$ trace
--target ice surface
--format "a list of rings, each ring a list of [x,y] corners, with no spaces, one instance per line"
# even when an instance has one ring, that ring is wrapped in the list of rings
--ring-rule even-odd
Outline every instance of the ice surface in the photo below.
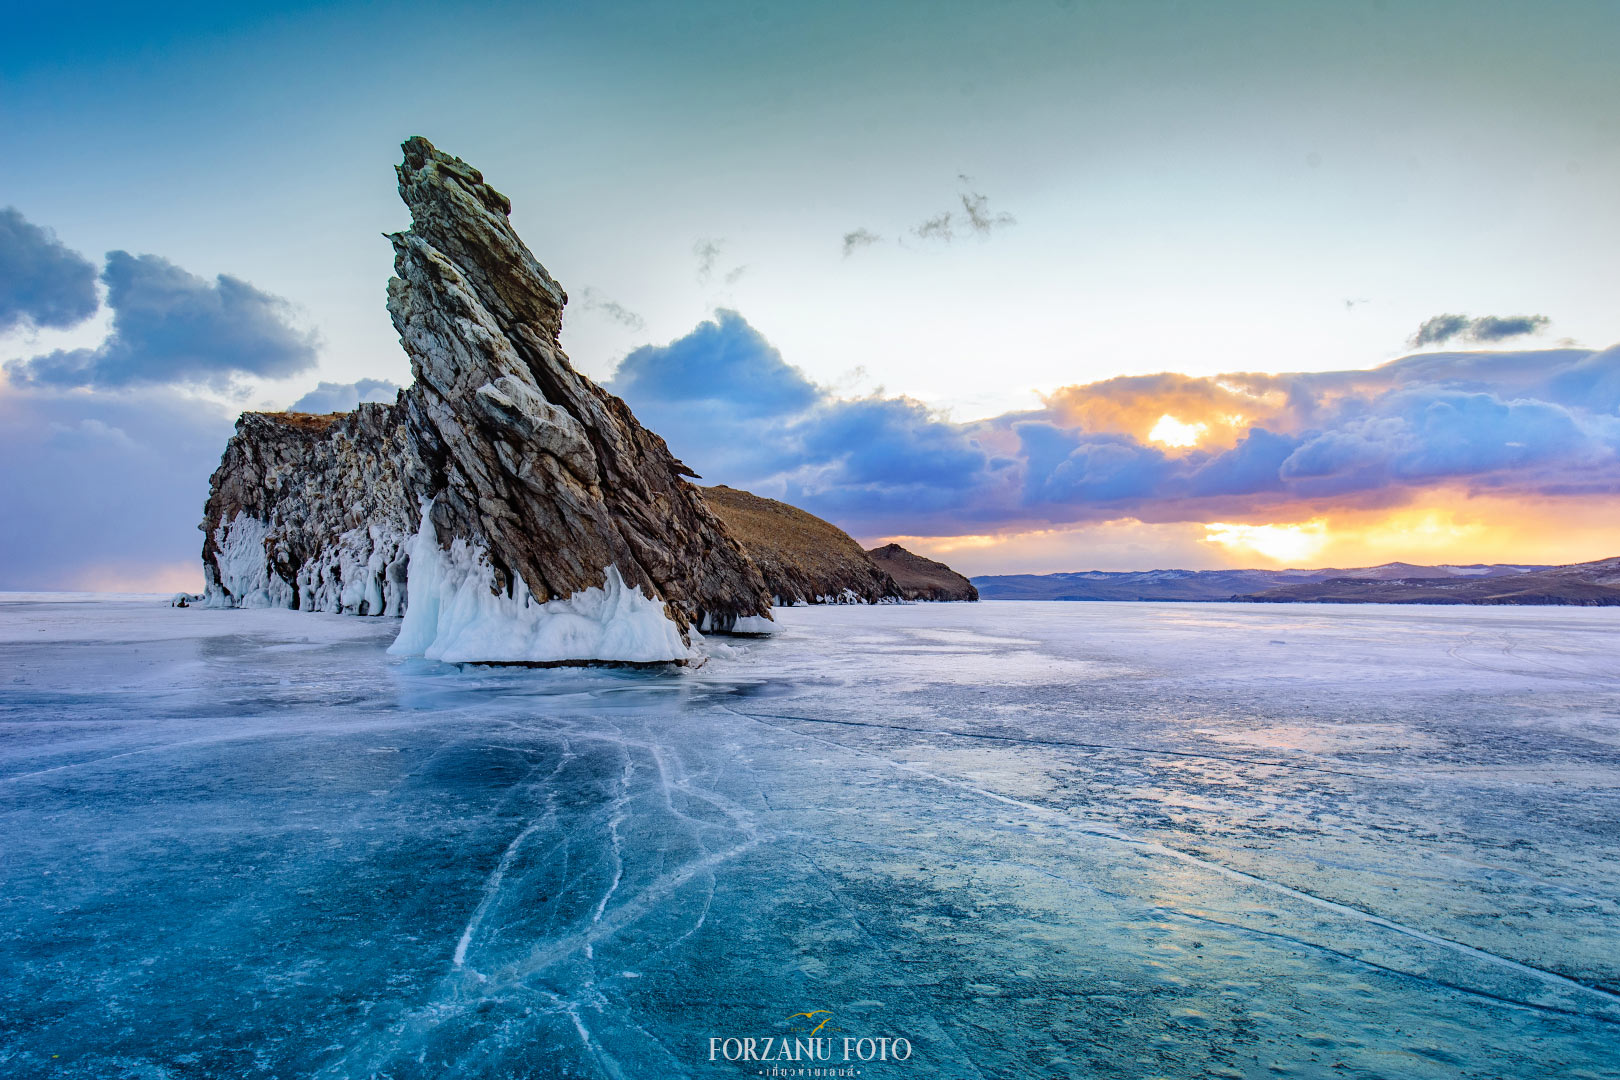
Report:
[[[862,1077],[1610,1077],[1620,1070],[1620,613],[1611,610],[1003,603],[789,608],[777,612],[777,635],[720,649],[700,670],[642,672],[465,668],[386,654],[397,622],[295,612],[170,609],[165,597],[72,603],[0,597],[0,1074],[8,1077],[744,1077],[757,1070],[707,1060],[712,1036],[781,1037],[790,1013],[828,1008],[837,1037],[902,1034],[916,1047],[911,1062],[862,1065]]]
[[[693,654],[661,603],[625,583],[616,567],[608,566],[602,587],[588,588],[566,598],[544,601],[532,596],[521,578],[516,579],[511,595],[491,593],[493,571],[485,554],[458,537],[447,552],[439,546],[425,510],[422,527],[409,546],[408,601],[399,634],[389,651],[400,656],[420,656],[448,662],[549,662],[590,660],[653,663],[689,659]]]

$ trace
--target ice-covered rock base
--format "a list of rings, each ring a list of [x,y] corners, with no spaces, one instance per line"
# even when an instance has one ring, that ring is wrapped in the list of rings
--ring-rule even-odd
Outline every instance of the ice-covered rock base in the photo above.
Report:
[[[426,511],[421,529],[410,542],[408,584],[410,599],[399,634],[388,652],[451,662],[547,664],[602,662],[641,663],[684,662],[695,656],[661,602],[626,584],[616,566],[607,567],[602,587],[588,588],[563,599],[543,601],[533,596],[521,578],[514,578],[510,595],[491,590],[496,576],[485,552],[457,537],[448,551],[439,546]]]
[[[239,511],[233,519],[215,528],[216,561],[204,563],[205,583],[204,606],[212,608],[286,608],[348,614],[400,616],[405,609],[408,547],[413,535],[380,522],[342,532],[334,543],[299,565],[294,583],[278,573],[271,557],[279,532],[271,524]]]
[[[204,606],[215,609],[237,607],[248,608],[291,607],[294,594],[291,585],[268,566],[265,549],[268,530],[266,522],[239,511],[231,521],[219,525],[213,533],[218,552],[215,562],[204,562],[205,583]]]

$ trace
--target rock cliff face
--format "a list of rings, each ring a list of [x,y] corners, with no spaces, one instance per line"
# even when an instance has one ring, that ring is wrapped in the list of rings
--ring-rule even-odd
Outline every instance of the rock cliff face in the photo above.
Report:
[[[709,504],[763,572],[767,587],[780,607],[803,603],[871,603],[901,599],[901,591],[889,574],[875,565],[854,539],[830,523],[793,506],[722,485],[700,489]]]
[[[408,478],[418,466],[399,406],[366,403],[350,414],[243,413],[212,481],[212,489],[205,512],[203,555],[209,602],[217,606],[272,606],[367,615],[402,615],[406,601],[407,546],[416,530],[421,510]]]
[[[759,570],[717,520],[660,437],[640,426],[625,404],[573,370],[557,342],[566,295],[511,229],[508,201],[472,168],[416,137],[405,143],[398,188],[413,217],[410,230],[391,236],[396,257],[387,303],[416,379],[393,406],[366,404],[354,413],[330,417],[245,414],[213,480],[203,525],[209,602],[221,606],[255,604],[407,616],[395,650],[453,659],[544,662],[573,659],[656,661],[683,657],[690,630],[767,629],[769,597]]]
[[[866,553],[878,567],[891,575],[907,600],[937,601],[976,601],[980,598],[977,588],[964,576],[950,569],[947,565],[915,554],[897,544],[892,543],[878,548],[870,549]]]

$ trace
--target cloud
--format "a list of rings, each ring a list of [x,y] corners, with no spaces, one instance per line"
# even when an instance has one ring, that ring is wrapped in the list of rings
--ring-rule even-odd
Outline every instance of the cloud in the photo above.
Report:
[[[108,304],[113,310],[113,331],[98,348],[55,352],[5,365],[12,382],[31,386],[116,388],[143,385],[195,385],[226,391],[242,376],[281,378],[309,370],[316,364],[315,334],[294,327],[292,305],[235,277],[220,275],[212,282],[191,274],[159,256],[110,252],[101,278],[108,288]]]
[[[1458,338],[1479,343],[1492,343],[1510,338],[1534,333],[1551,323],[1545,315],[1528,315],[1503,317],[1485,316],[1474,318],[1459,314],[1443,314],[1432,317],[1421,324],[1408,343],[1414,347],[1443,344]]]
[[[694,242],[692,252],[698,261],[696,276],[699,283],[705,284],[711,279],[715,265],[723,251],[724,239],[701,238]]]
[[[394,402],[401,387],[387,380],[363,378],[352,383],[320,382],[315,389],[304,395],[288,408],[288,412],[322,414],[353,411],[361,402]]]
[[[777,349],[734,310],[719,309],[712,320],[703,322],[686,336],[666,346],[643,346],[626,355],[607,386],[623,397],[643,401],[650,410],[707,403],[718,405],[737,417],[778,416],[800,412],[814,404],[821,392],[802,372],[786,363]]]
[[[1107,503],[1151,497],[1171,476],[1171,460],[1160,449],[1145,446],[1126,436],[1112,435],[1096,436],[1043,423],[1028,423],[1017,426],[1025,451],[1027,464],[1037,467],[1026,468],[1026,505],[1064,507],[1079,503]],[[1053,454],[1054,447],[1067,453]]]
[[[869,397],[849,400],[823,399],[816,410],[801,419],[799,433],[808,461],[832,467],[823,478],[839,486],[854,485],[880,492],[896,487],[953,489],[972,482],[988,468],[988,454],[962,427],[939,420],[924,404],[908,398]]]
[[[1469,328],[1471,321],[1467,316],[1459,314],[1442,314],[1430,318],[1423,323],[1407,342],[1412,346],[1421,347],[1431,344],[1441,344],[1461,335]]]
[[[1441,487],[1533,497],[1620,489],[1620,349],[1416,354],[1373,369],[1312,373],[1136,376],[1062,388],[1037,409],[960,424],[904,397],[840,398],[793,366],[737,312],[724,310],[681,340],[632,352],[609,385],[686,461],[712,482],[724,482],[793,502],[865,536],[900,534],[941,536],[1053,527],[1128,517],[1157,522],[1231,520],[1271,510],[1305,516],[1328,509],[1388,507]],[[1204,430],[1196,446],[1172,448],[1149,437],[1164,415]]]
[[[931,215],[909,229],[911,235],[924,242],[951,243],[961,235],[972,234],[984,240],[997,230],[1016,224],[1017,220],[1011,213],[991,211],[988,196],[975,190],[970,176],[958,175],[963,188],[958,197],[962,210],[945,209]],[[863,227],[843,234],[843,254],[845,258],[857,251],[882,241],[880,236]]]
[[[645,329],[645,322],[640,315],[617,302],[604,297],[595,289],[586,287],[579,298],[578,310],[600,313],[610,320],[636,333]]]
[[[0,489],[6,492],[6,514],[0,514],[0,589],[96,588],[115,583],[124,588],[159,590],[175,588],[177,570],[193,589],[201,586],[199,522],[211,474],[231,433],[235,416],[218,405],[153,388],[112,393],[12,388],[0,393]]]
[[[988,198],[984,195],[970,190],[960,195],[969,228],[975,233],[981,236],[987,236],[996,229],[1010,226],[1016,223],[1016,218],[1005,212],[991,213],[988,207]]]
[[[914,226],[912,232],[919,238],[925,240],[939,240],[949,243],[954,239],[955,235],[953,224],[954,218],[950,211],[944,211]]]
[[[1549,324],[1549,318],[1543,315],[1531,315],[1529,316],[1512,316],[1503,318],[1484,316],[1474,320],[1468,335],[1471,340],[1484,343],[1494,342],[1512,337],[1528,335],[1538,331]]]
[[[1281,469],[1297,451],[1299,441],[1289,436],[1279,434],[1254,426],[1229,450],[1200,465],[1187,476],[1187,494],[1194,498],[1217,496],[1247,495],[1277,491],[1285,487]]]
[[[701,238],[693,244],[693,253],[698,261],[695,276],[699,284],[708,285],[713,278],[724,252],[726,242],[724,238]],[[750,268],[748,264],[735,265],[721,276],[725,285],[730,286],[735,285],[747,272]]]
[[[647,346],[629,353],[606,386],[629,402],[642,422],[664,437],[676,454],[697,453],[703,465],[688,461],[707,476],[752,484],[758,489],[813,491],[823,507],[837,505],[862,513],[904,490],[906,501],[926,501],[938,506],[961,504],[987,466],[986,454],[957,426],[939,422],[922,404],[903,398],[838,399],[810,380],[737,312],[723,309],[691,333],[665,346]]]
[[[0,209],[0,334],[23,325],[53,328],[69,328],[89,318],[99,307],[94,264],[62,244],[51,231],[28,222],[16,208]]]
[[[843,254],[846,259],[854,252],[881,242],[882,238],[866,228],[862,227],[845,234],[843,238]]]
[[[962,174],[958,178],[965,189],[958,195],[962,208],[961,214],[949,210],[940,212],[912,228],[912,233],[922,240],[938,240],[948,243],[955,239],[960,228],[983,239],[988,237],[996,230],[1016,224],[1016,218],[1006,212],[991,212],[987,196],[973,189],[971,178]]]
[[[113,251],[99,275],[112,313],[111,330],[99,348],[57,352],[8,363],[0,387],[0,489],[6,493],[6,512],[0,515],[0,589],[126,588],[159,590],[201,586],[199,520],[214,469],[234,427],[234,411],[176,389],[188,386],[229,390],[241,376],[283,377],[307,370],[315,364],[315,336],[294,326],[288,303],[227,274],[206,281],[159,257]],[[0,331],[19,324],[65,327],[81,322],[98,310],[96,267],[11,210],[0,211]],[[323,383],[295,407],[338,409],[397,389],[379,379],[349,384]]]

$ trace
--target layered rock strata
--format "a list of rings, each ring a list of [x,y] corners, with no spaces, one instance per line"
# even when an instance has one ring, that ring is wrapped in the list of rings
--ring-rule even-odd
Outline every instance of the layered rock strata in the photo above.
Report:
[[[574,659],[657,661],[683,658],[693,630],[768,629],[770,597],[760,572],[684,477],[693,475],[619,400],[573,370],[558,342],[566,294],[512,230],[509,201],[466,164],[414,137],[405,143],[398,188],[413,217],[410,230],[392,235],[396,276],[388,284],[388,307],[416,379],[394,405],[369,405],[339,417],[245,414],[214,476],[203,525],[208,601],[217,606],[270,605],[371,614],[406,614],[396,650],[447,659],[543,662]]]

